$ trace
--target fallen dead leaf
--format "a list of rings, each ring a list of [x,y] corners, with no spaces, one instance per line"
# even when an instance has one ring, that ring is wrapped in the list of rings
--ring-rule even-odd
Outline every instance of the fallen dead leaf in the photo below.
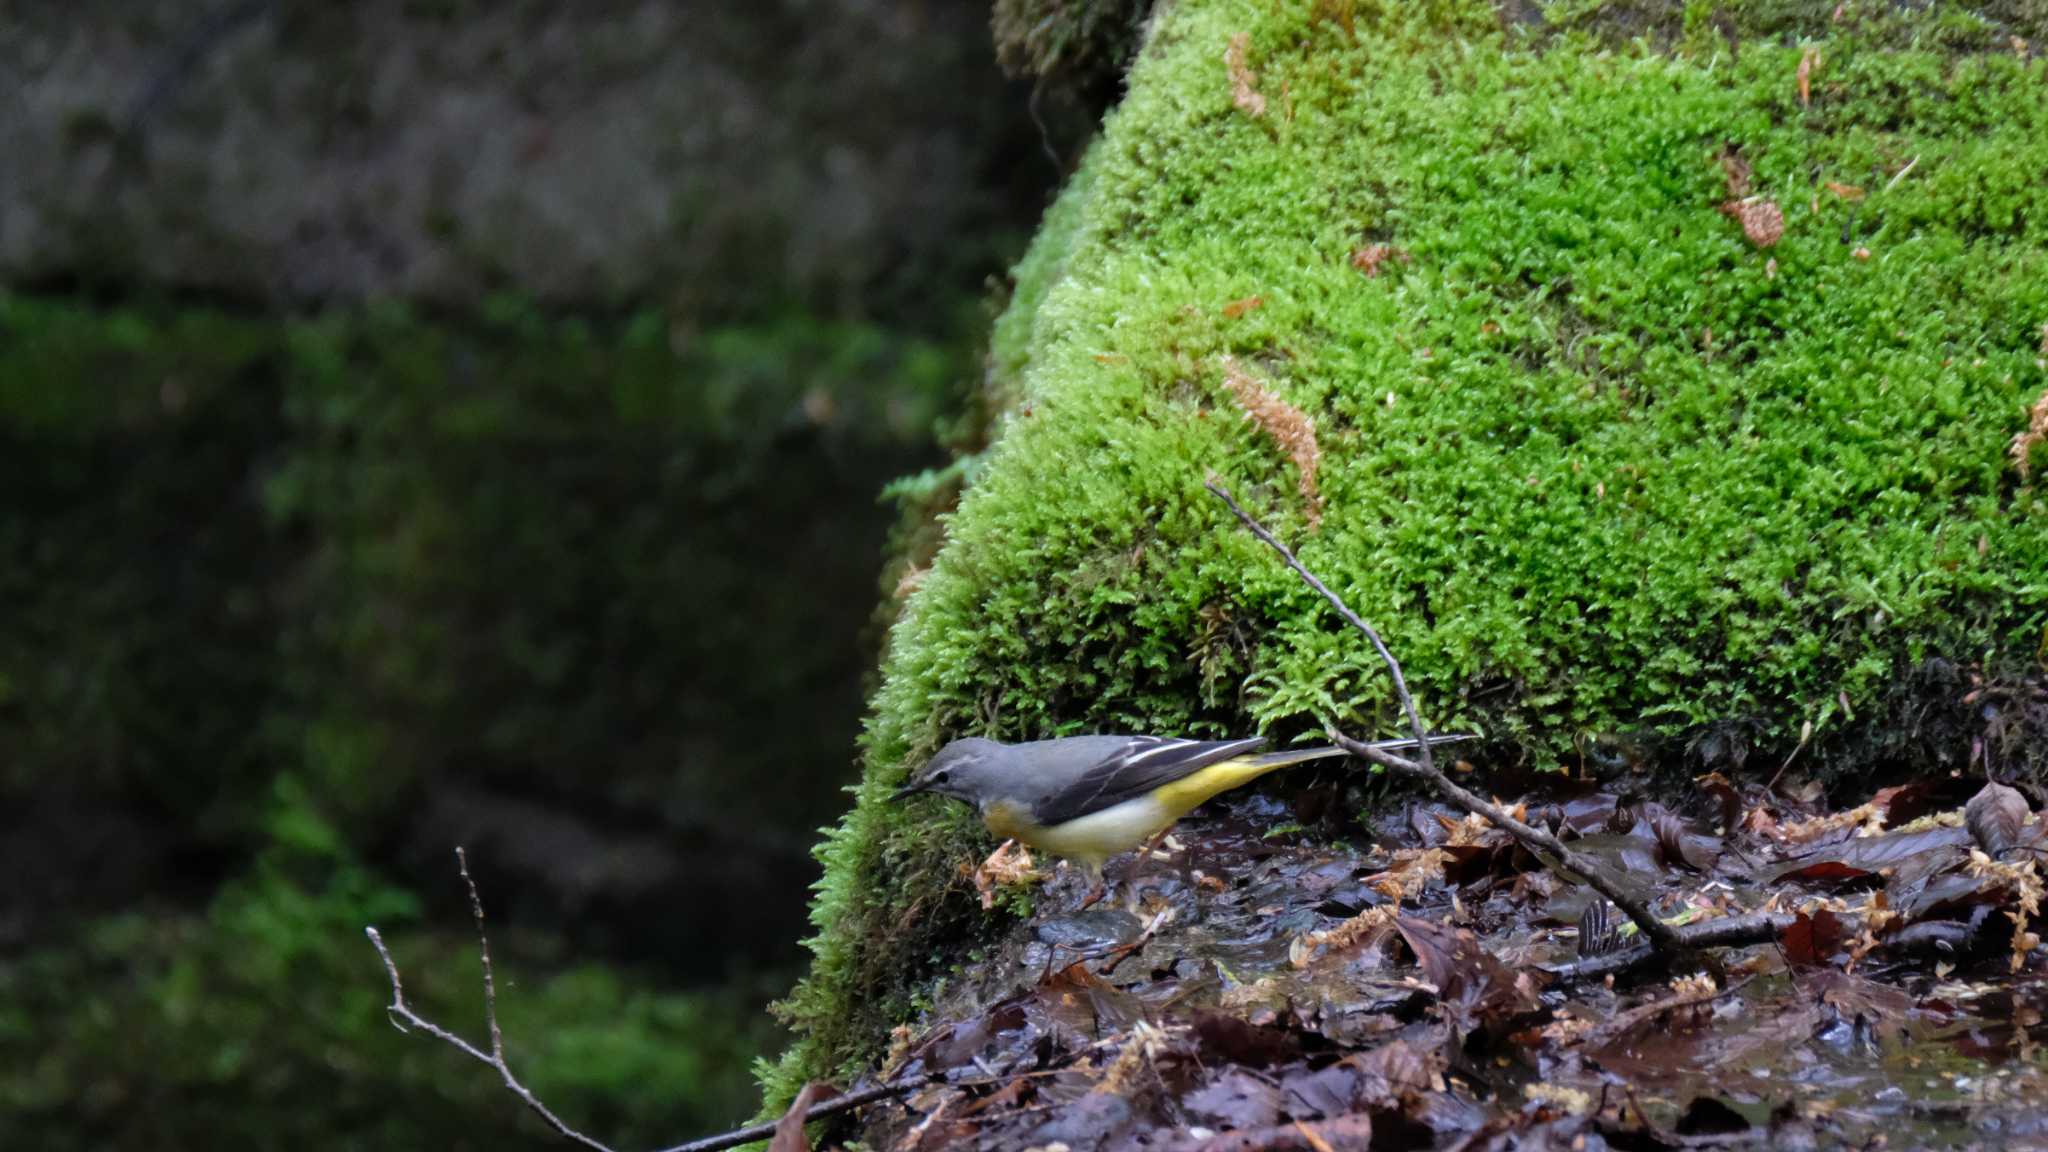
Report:
[[[1748,240],[1757,248],[1771,248],[1782,238],[1785,225],[1783,213],[1775,202],[1766,198],[1754,196],[1724,204],[1722,210],[1739,221]]]
[[[1225,61],[1233,89],[1233,104],[1254,119],[1264,116],[1267,101],[1257,90],[1258,75],[1248,65],[1249,33],[1239,32],[1231,37],[1225,53]]]
[[[1230,357],[1223,358],[1224,383],[1249,417],[1265,431],[1297,467],[1299,489],[1305,505],[1304,514],[1312,528],[1321,523],[1322,501],[1317,485],[1317,472],[1321,456],[1313,420],[1274,391],[1248,374]]]
[[[2048,440],[2048,391],[2044,391],[2029,409],[2029,426],[2014,436],[2009,449],[2009,455],[2015,469],[2023,481],[2030,477],[2032,451],[2035,447]],[[2044,325],[2043,355],[2048,357],[2048,325]]]
[[[1810,81],[1812,73],[1820,58],[1817,48],[1808,47],[1802,54],[1796,72],[1796,79],[1801,105],[1810,107],[1811,99]]]
[[[810,1148],[805,1131],[805,1119],[809,1109],[822,1100],[838,1094],[831,1086],[818,1082],[807,1082],[777,1124],[767,1152],[809,1152]]]
[[[1842,949],[1844,932],[1840,920],[1832,911],[1822,908],[1809,913],[1800,912],[1794,922],[1780,934],[1780,945],[1788,962],[1795,966],[1813,967],[1828,964]]]
[[[1995,859],[2000,858],[2017,844],[2030,814],[2028,803],[2016,789],[1990,780],[1968,803],[1965,809],[1965,823],[1972,836],[1985,853]]]
[[[1695,782],[1706,795],[1716,803],[1719,819],[1719,826],[1725,833],[1733,834],[1740,825],[1744,811],[1744,805],[1739,792],[1729,780],[1719,772],[1712,772],[1695,778]]]
[[[1222,312],[1225,317],[1233,319],[1239,318],[1262,307],[1264,302],[1262,296],[1254,295],[1229,302],[1222,308]]]
[[[1353,267],[1365,273],[1368,278],[1376,278],[1382,264],[1389,260],[1394,260],[1404,264],[1411,262],[1411,255],[1404,250],[1384,244],[1370,244],[1355,250],[1350,257]]]
[[[984,911],[992,909],[996,893],[1004,887],[1035,882],[1042,877],[1036,870],[1029,850],[1014,840],[1006,840],[973,871],[972,879]]]

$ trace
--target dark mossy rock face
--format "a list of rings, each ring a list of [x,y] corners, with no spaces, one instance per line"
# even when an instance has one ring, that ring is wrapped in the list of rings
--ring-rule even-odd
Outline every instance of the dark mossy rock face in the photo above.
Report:
[[[827,5],[795,0],[732,4],[631,0],[312,3],[87,0],[10,6],[0,65],[11,99],[0,105],[0,146],[10,161],[0,188],[0,280],[49,287],[147,284],[264,301],[349,300],[381,295],[470,309],[500,291],[570,307],[658,305],[724,321],[797,300],[830,302],[831,310],[930,307],[929,284],[975,282],[1011,254],[1017,224],[1039,209],[1050,170],[1034,158],[1038,137],[994,63],[981,7],[909,0]]]
[[[1506,757],[1554,768],[1621,741],[1653,758],[1777,764],[1803,743],[1802,768],[1838,773],[1965,765],[1974,728],[2000,770],[2040,773],[2046,744],[2030,736],[2010,686],[2038,680],[2048,612],[2048,500],[2011,452],[2048,375],[2048,72],[2041,5],[1441,3],[1185,1],[1162,8],[1117,112],[1020,272],[1017,304],[998,326],[996,364],[1016,382],[1011,418],[948,525],[948,540],[897,627],[867,736],[868,772],[857,806],[826,842],[813,973],[787,1005],[801,1038],[773,1087],[867,1059],[980,918],[953,878],[979,841],[964,817],[885,806],[887,790],[947,737],[1130,729],[1294,735],[1333,721],[1365,734],[1396,729],[1388,683],[1374,655],[1201,488],[1215,473],[1386,634],[1434,725],[1482,730]]]

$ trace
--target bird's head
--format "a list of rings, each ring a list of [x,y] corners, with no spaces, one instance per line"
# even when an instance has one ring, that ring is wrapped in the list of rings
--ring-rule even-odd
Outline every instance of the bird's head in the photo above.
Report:
[[[998,762],[1002,745],[986,739],[970,737],[956,740],[941,748],[891,799],[900,800],[919,793],[931,793],[951,798],[978,807],[999,793],[1000,780]]]

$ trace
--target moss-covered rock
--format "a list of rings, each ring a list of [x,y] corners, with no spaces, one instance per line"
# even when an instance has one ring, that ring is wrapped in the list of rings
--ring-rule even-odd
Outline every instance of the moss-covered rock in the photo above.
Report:
[[[1478,730],[1540,767],[1575,763],[1589,738],[1626,733],[1655,754],[1806,750],[1811,765],[1873,769],[1872,754],[1962,765],[1970,742],[1919,737],[1933,689],[1953,712],[1962,679],[2037,676],[2048,618],[2048,505],[2009,453],[2048,377],[2048,66],[2029,48],[2048,32],[2041,5],[1644,4],[1183,0],[1159,16],[1120,107],[1029,261],[994,359],[1022,385],[1006,429],[948,524],[948,541],[898,624],[867,736],[868,771],[855,808],[826,840],[813,973],[786,1007],[803,1038],[770,1087],[866,1057],[977,916],[952,881],[976,834],[962,814],[884,806],[887,790],[945,738],[970,732],[1017,738],[1098,729],[1297,733],[1331,720],[1368,734],[1394,729],[1389,688],[1374,655],[1201,490],[1216,472],[1387,635],[1433,724]],[[2002,767],[2041,768],[2041,743],[1991,744]]]

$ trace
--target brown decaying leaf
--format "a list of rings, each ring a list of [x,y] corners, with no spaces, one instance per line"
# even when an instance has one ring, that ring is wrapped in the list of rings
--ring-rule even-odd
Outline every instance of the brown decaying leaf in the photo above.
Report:
[[[1482,1025],[1535,1009],[1538,1003],[1537,988],[1483,948],[1474,933],[1409,916],[1397,916],[1395,926],[1416,956],[1427,980],[1437,987],[1440,1001],[1450,1010],[1456,1026]]]
[[[1219,1011],[1198,1010],[1193,1013],[1192,1031],[1202,1044],[1205,1057],[1212,1062],[1256,1068],[1265,1068],[1299,1059],[1303,1053],[1303,1033],[1296,1029],[1271,1025],[1255,1024],[1239,1016]]]
[[[1244,410],[1292,460],[1298,469],[1298,485],[1305,507],[1305,515],[1311,527],[1320,527],[1322,502],[1317,485],[1320,452],[1313,420],[1246,373],[1231,358],[1224,358],[1225,383]]]
[[[984,911],[992,909],[996,892],[1003,887],[1031,882],[1040,878],[1029,850],[1013,840],[1006,840],[973,871],[972,879]]]
[[[1719,849],[1703,838],[1693,836],[1686,832],[1683,822],[1675,815],[1665,812],[1659,814],[1653,822],[1652,827],[1657,841],[1659,858],[1665,865],[1703,872],[1711,870],[1719,855]]]
[[[1290,946],[1290,960],[1295,968],[1306,968],[1320,952],[1337,953],[1377,939],[1392,927],[1396,914],[1394,905],[1381,905],[1364,911],[1327,931],[1310,933],[1295,939]],[[1442,852],[1429,848],[1424,853],[1435,853],[1434,873],[1440,878],[1442,871]],[[1396,893],[1401,890],[1397,882]]]
[[[1712,772],[1695,779],[1701,790],[1717,804],[1719,826],[1725,833],[1732,834],[1740,827],[1745,806],[1739,792],[1733,784],[1719,772]]]
[[[1797,967],[1811,967],[1827,964],[1843,948],[1844,929],[1836,914],[1823,907],[1810,913],[1800,912],[1793,923],[1780,935],[1780,945],[1788,962]]]
[[[2030,478],[2032,450],[2048,439],[2048,391],[2044,391],[2030,407],[2028,427],[2014,436],[2009,449],[2009,453],[2013,466],[2023,480]],[[2043,354],[2048,357],[2048,325],[2044,325]]]
[[[1860,879],[1927,853],[1958,848],[1968,842],[1968,835],[1960,829],[1943,826],[1935,826],[1915,831],[1901,831],[1847,839],[1792,861],[1772,877],[1773,882],[1790,880],[1804,882]]]
[[[1254,295],[1226,303],[1222,310],[1224,316],[1233,319],[1239,318],[1248,313],[1262,307],[1264,302],[1262,296]]]
[[[1283,1098],[1299,1114],[1330,1117],[1397,1107],[1405,1098],[1444,1090],[1445,1062],[1437,1052],[1420,1049],[1399,1039],[1354,1055],[1318,1071],[1290,1076],[1283,1084]]]
[[[1248,65],[1249,33],[1238,32],[1230,38],[1224,57],[1233,90],[1233,104],[1253,118],[1262,118],[1266,109],[1265,97],[1256,90],[1258,76]]]
[[[810,1147],[805,1132],[805,1116],[812,1105],[837,1094],[829,1085],[817,1082],[810,1082],[805,1084],[778,1123],[768,1147],[768,1152],[809,1152]]]
[[[1389,260],[1395,260],[1406,265],[1413,259],[1407,251],[1389,245],[1376,243],[1364,246],[1353,251],[1350,258],[1353,267],[1365,273],[1368,278],[1376,278],[1382,264]]]
[[[1824,186],[1834,195],[1844,200],[1852,202],[1862,201],[1866,193],[1861,187],[1833,181],[1827,181]]]
[[[1972,836],[1985,853],[1995,859],[2000,858],[2018,842],[2030,814],[2028,803],[2017,790],[1990,780],[1969,802],[1965,809],[1965,823]]]
[[[1819,61],[1819,51],[1815,48],[1809,47],[1803,52],[1796,71],[1796,79],[1801,105],[1809,106],[1811,102],[1811,93],[1810,84],[1812,71]]]
[[[1738,200],[1732,199],[1722,204],[1720,210],[1725,214],[1735,217],[1742,225],[1746,238],[1757,248],[1773,247],[1782,237],[1785,225],[1783,213],[1776,203],[1759,195]]]

